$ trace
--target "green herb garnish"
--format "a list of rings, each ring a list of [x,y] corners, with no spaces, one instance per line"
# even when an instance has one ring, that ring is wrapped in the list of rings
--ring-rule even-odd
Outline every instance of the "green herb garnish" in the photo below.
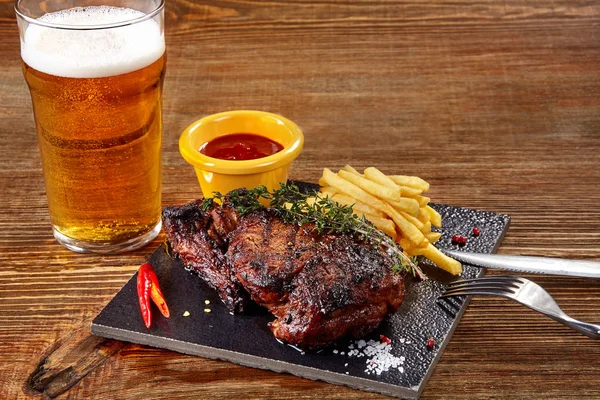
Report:
[[[204,198],[200,206],[200,207],[203,212],[209,211],[207,210],[212,206],[214,202],[214,198]],[[220,195],[218,192],[217,194],[220,196]]]
[[[230,202],[238,213],[242,216],[264,208],[259,199],[265,199],[270,201],[270,206],[284,222],[301,225],[313,222],[315,230],[320,234],[325,233],[338,233],[351,234],[366,242],[387,247],[396,257],[396,262],[392,267],[394,273],[406,272],[422,279],[426,279],[426,277],[416,264],[416,258],[409,258],[390,236],[378,229],[363,217],[360,218],[354,214],[352,206],[341,205],[327,197],[319,197],[317,192],[310,194],[302,193],[297,186],[290,184],[281,184],[280,188],[271,193],[262,185],[250,190],[237,190],[229,193],[228,197]],[[203,200],[202,207],[206,209],[213,203],[213,198]],[[217,192],[214,197],[216,199],[222,200],[224,196]],[[315,202],[308,201],[309,197],[315,197]]]

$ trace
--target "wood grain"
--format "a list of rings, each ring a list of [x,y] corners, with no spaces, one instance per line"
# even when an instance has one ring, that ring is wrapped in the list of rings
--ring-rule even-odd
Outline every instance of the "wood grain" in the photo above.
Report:
[[[230,109],[259,109],[283,114],[298,123],[305,132],[305,149],[291,170],[294,179],[316,180],[324,167],[339,168],[348,162],[359,168],[374,165],[386,172],[416,174],[431,182],[431,198],[437,202],[511,214],[511,227],[499,252],[600,260],[600,23],[600,4],[591,0],[477,0],[347,1],[167,0],[168,68],[164,91],[163,205],[180,204],[200,195],[193,171],[178,154],[177,139],[183,128],[201,116]],[[52,238],[29,95],[20,70],[19,43],[12,1],[0,0],[0,149],[0,399],[34,397],[23,388],[46,350],[94,317],[164,238],[160,237],[144,249],[120,256],[80,255],[61,248]],[[474,298],[423,394],[423,399],[463,399],[532,398],[565,399],[600,398],[600,344],[507,300]],[[58,398],[81,399],[145,398],[262,399],[378,399],[382,396],[279,374],[129,344]],[[600,322],[600,283],[594,280],[547,277],[531,277],[551,292],[567,313],[590,322]]]
[[[54,343],[42,357],[37,367],[32,373],[24,386],[24,392],[32,394],[42,394],[50,398],[54,398],[64,393],[88,375],[91,371],[100,366],[109,358],[127,345],[125,342],[101,338],[91,335],[89,327],[90,320],[79,329]]]

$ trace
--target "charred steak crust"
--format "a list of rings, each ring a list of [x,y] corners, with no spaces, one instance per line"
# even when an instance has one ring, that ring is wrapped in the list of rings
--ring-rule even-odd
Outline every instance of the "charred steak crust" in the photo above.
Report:
[[[404,290],[403,278],[391,272],[392,258],[382,249],[363,243],[348,235],[317,235],[310,224],[299,226],[286,224],[268,212],[256,212],[242,219],[237,228],[230,236],[230,243],[226,255],[243,286],[257,303],[269,309],[277,318],[270,326],[276,338],[307,348],[323,347],[342,336],[360,337],[374,329],[388,313],[396,310],[403,300]]]
[[[221,299],[230,311],[235,313],[242,312],[248,300],[248,296],[237,279],[225,257],[224,250],[226,244],[222,234],[228,229],[232,228],[234,217],[226,218],[225,213],[226,209],[214,205],[206,212],[201,209],[201,199],[179,207],[167,207],[162,211],[163,227],[173,250],[178,254],[186,267],[194,271],[208,284],[217,291]]]
[[[294,289],[291,293],[286,313],[273,323],[272,330],[277,337],[288,342],[290,337],[300,345],[306,347],[317,347],[324,346],[342,336],[360,337],[377,327],[387,314],[396,310],[400,305],[404,296],[403,278],[390,272],[391,258],[386,254],[359,243],[347,236],[335,236],[294,278],[293,283]]]
[[[299,226],[285,223],[271,210],[265,209],[240,217],[226,199],[223,206],[212,206],[206,213],[201,210],[199,200],[178,208],[166,208],[162,215],[168,239],[187,267],[193,269],[216,290],[231,311],[242,312],[246,293],[258,304],[267,308],[276,317],[270,327],[276,337],[286,342],[306,348],[324,347],[342,336],[361,337],[378,326],[386,315],[397,310],[404,298],[404,282],[402,276],[392,272],[391,267],[394,261],[391,256],[380,247],[365,243],[349,235],[337,234],[317,234],[311,224]]]
[[[297,231],[296,226],[283,223],[282,221],[266,212],[256,212],[243,218],[235,231],[231,233],[228,250],[226,256],[236,274],[238,279],[250,294],[252,299],[274,313],[277,307],[284,304],[287,300],[290,289],[291,280],[302,266],[294,254],[299,250],[294,247]]]

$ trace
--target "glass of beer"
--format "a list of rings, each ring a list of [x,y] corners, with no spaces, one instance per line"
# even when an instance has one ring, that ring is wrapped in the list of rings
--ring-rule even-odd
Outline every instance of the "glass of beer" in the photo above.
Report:
[[[55,239],[64,246],[77,252],[114,253],[139,248],[155,238],[161,229],[161,175],[162,89],[165,70],[164,0],[18,0],[15,6],[20,34],[23,72],[30,91],[42,162],[51,222]]]

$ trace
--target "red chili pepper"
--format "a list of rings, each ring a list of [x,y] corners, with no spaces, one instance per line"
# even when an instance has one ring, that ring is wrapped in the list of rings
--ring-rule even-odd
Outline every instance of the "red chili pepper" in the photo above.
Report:
[[[137,289],[140,308],[144,322],[147,328],[151,327],[152,319],[150,304],[150,300],[151,298],[163,315],[168,318],[170,314],[165,300],[160,288],[156,274],[152,266],[146,263],[141,266],[138,271],[137,282]]]

